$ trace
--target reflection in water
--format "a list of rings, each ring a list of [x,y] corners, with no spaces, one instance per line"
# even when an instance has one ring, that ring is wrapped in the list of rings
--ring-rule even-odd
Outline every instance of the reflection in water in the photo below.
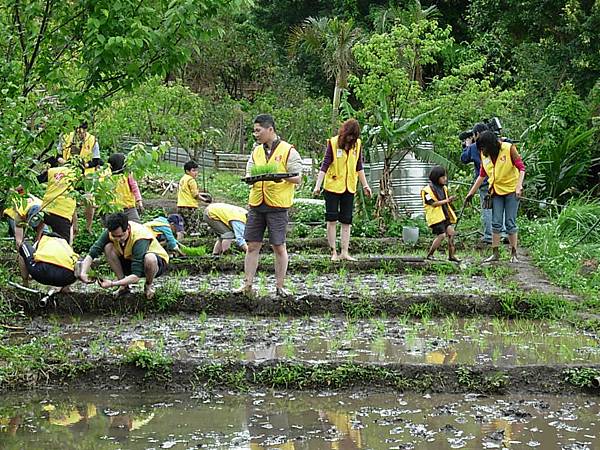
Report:
[[[250,394],[192,398],[188,395],[145,395],[141,397],[121,394],[105,395],[84,394],[62,398],[57,394],[50,400],[33,399],[28,403],[9,398],[0,401],[0,449],[40,449],[51,448],[70,449],[225,448],[330,449],[395,448],[431,450],[457,448],[473,449],[486,448],[506,448],[515,449],[537,447],[542,449],[567,448],[588,449],[597,448],[600,415],[598,403],[588,399],[547,397],[534,399],[521,397],[481,398],[474,396],[439,395],[435,396],[403,395],[390,391],[374,393],[364,392],[350,394],[285,392],[279,393],[254,392]]]

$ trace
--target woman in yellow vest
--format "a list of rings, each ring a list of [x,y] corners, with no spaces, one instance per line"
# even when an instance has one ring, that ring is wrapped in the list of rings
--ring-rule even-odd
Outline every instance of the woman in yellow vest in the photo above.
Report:
[[[56,166],[57,161],[52,159],[52,166],[45,173],[38,177],[38,181],[43,182],[47,181],[46,191],[43,197],[41,209],[44,213],[43,222],[50,227],[52,231],[63,237],[69,244],[72,243],[74,237],[76,224],[76,201],[72,194],[79,175],[75,168],[68,166]]]
[[[59,153],[58,158],[58,162],[63,165],[70,160],[72,156],[79,156],[84,166],[85,174],[93,173],[102,164],[98,142],[95,136],[87,132],[88,124],[84,121],[78,126],[76,130],[63,136],[59,141],[57,148]]]
[[[359,179],[366,195],[370,197],[372,193],[365,176],[363,168],[359,123],[354,119],[350,119],[342,124],[338,135],[328,140],[324,159],[318,175],[313,195],[319,195],[324,180],[324,194],[326,205],[327,239],[332,252],[332,260],[344,259],[353,261],[356,259],[349,255],[349,244],[353,211],[354,197]],[[341,252],[338,257],[336,246],[336,228],[338,220],[341,224]]]
[[[18,261],[24,286],[28,285],[29,276],[39,283],[50,286],[59,287],[61,291],[66,291],[68,286],[76,281],[74,270],[78,256],[64,238],[57,234],[53,233],[47,235],[42,235],[39,241],[32,245],[25,239],[19,249],[19,256]],[[51,290],[49,296],[54,292]]]
[[[519,199],[522,195],[525,172],[525,166],[515,146],[511,143],[502,141],[492,131],[485,131],[480,136],[477,143],[482,154],[480,174],[467,195],[466,201],[470,201],[487,176],[492,203],[492,255],[484,261],[490,262],[499,260],[499,247],[503,221],[503,216],[511,251],[511,262],[518,262],[517,250],[518,240],[518,229],[516,223],[516,219],[519,203]]]
[[[456,196],[449,196],[447,186],[447,174],[446,169],[440,166],[434,166],[429,175],[430,183],[421,190],[421,195],[425,211],[426,219],[428,225],[436,236],[431,246],[426,258],[430,260],[434,260],[435,251],[439,248],[444,239],[448,237],[448,243],[449,261],[461,262],[455,255],[455,246],[453,240],[455,233],[453,224],[458,220],[451,204],[456,198]]]

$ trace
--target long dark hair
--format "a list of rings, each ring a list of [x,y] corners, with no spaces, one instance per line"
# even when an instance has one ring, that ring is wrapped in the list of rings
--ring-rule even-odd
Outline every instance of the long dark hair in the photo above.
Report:
[[[495,160],[498,156],[500,151],[501,145],[497,138],[496,134],[491,131],[484,131],[477,140],[477,145],[478,149],[482,152],[484,156],[488,156]]]
[[[360,127],[358,121],[355,119],[347,119],[341,126],[338,135],[338,148],[342,148],[345,150],[350,150],[355,144],[357,140],[360,136]]]
[[[431,170],[429,175],[429,179],[433,184],[438,185],[439,185],[439,178],[446,175],[447,173],[446,169],[444,167],[437,165],[439,166],[434,166]]]

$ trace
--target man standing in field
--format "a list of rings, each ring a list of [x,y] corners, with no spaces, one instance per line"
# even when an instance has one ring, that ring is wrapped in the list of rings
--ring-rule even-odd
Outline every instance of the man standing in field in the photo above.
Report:
[[[295,188],[301,181],[301,176],[297,175],[275,181],[261,181],[253,183],[249,197],[249,209],[244,236],[247,243],[247,249],[244,269],[245,275],[244,286],[239,290],[247,295],[253,295],[252,285],[258,265],[259,255],[265,230],[269,229],[269,240],[275,255],[276,295],[284,297],[290,296],[284,288],[284,281],[288,264],[288,256],[286,246],[286,232],[289,219],[288,212],[293,203]],[[302,167],[301,157],[292,145],[280,139],[275,130],[275,124],[272,116],[265,114],[260,114],[254,119],[253,134],[257,142],[247,163],[246,172],[249,177],[253,166],[262,166],[268,164],[277,164],[277,173],[301,173]]]

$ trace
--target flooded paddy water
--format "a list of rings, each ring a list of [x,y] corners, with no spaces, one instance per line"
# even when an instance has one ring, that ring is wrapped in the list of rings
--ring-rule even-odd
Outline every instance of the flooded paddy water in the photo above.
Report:
[[[251,299],[231,293],[242,284],[241,260],[221,260],[217,268],[206,258],[196,264],[173,265],[170,274],[157,280],[157,298],[147,303],[137,286],[132,295],[117,300],[96,285],[75,285],[75,294],[55,297],[47,307],[38,306],[34,297],[23,299],[27,316],[15,320],[14,327],[0,332],[0,346],[24,346],[37,341],[58,349],[70,378],[59,370],[46,378],[43,371],[3,386],[1,360],[0,449],[65,448],[124,449],[195,448],[370,449],[531,448],[577,450],[599,448],[600,421],[599,391],[588,384],[600,367],[598,336],[575,327],[565,320],[510,320],[502,317],[502,303],[518,292],[558,292],[525,263],[510,268],[504,265],[480,267],[478,259],[459,265],[402,260],[398,257],[370,258],[351,264],[312,264],[328,255],[299,256],[285,283],[292,298],[282,299],[274,296],[275,279],[264,260],[255,281],[256,296]],[[33,386],[35,391],[10,393]],[[565,293],[561,301],[577,300]]]
[[[598,448],[600,444],[600,406],[597,399],[578,397],[525,396],[485,397],[474,395],[434,395],[402,394],[386,391],[358,391],[350,393],[270,391],[209,395],[201,392],[191,395],[110,392],[94,393],[40,392],[22,396],[4,396],[0,401],[0,448],[9,450],[58,448],[65,449],[190,449],[194,448],[365,449],[411,449],[418,450],[461,449],[545,449],[581,450]]]
[[[600,349],[596,335],[579,331],[566,324],[528,320],[511,320],[496,318],[476,318],[460,319],[452,316],[442,319],[376,318],[361,320],[349,320],[343,317],[331,316],[296,318],[281,316],[277,318],[253,317],[212,317],[205,314],[180,314],[173,316],[146,316],[138,314],[131,317],[85,317],[34,319],[22,331],[7,334],[3,340],[13,343],[26,342],[37,336],[54,334],[70,343],[73,354],[84,355],[89,359],[116,358],[135,345],[156,348],[177,359],[258,361],[269,360],[290,360],[310,362],[336,361],[341,362],[466,365],[483,364],[506,366],[537,364],[577,364],[600,363]]]

